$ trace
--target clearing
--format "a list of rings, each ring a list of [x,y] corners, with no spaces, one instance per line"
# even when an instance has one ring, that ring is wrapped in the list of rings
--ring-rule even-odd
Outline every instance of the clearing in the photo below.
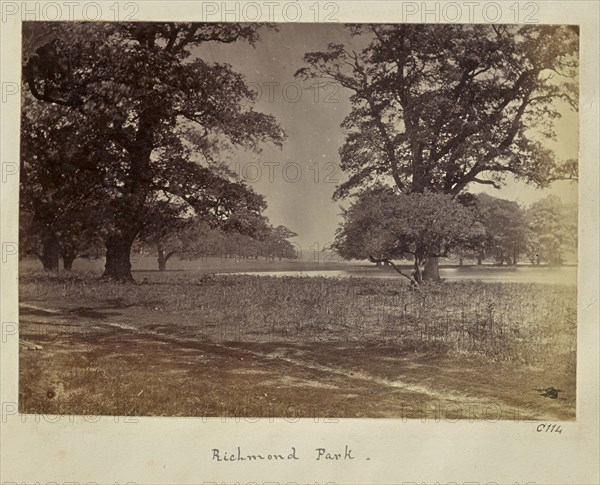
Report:
[[[206,276],[190,282],[156,281],[130,285],[102,282],[88,276],[54,277],[36,275],[21,277],[20,339],[43,346],[43,350],[20,350],[20,412],[45,414],[276,417],[324,419],[354,417],[447,420],[575,420],[575,289],[569,286],[522,284],[447,283],[434,288],[423,296],[392,280],[301,278],[274,278],[250,276]],[[557,399],[544,398],[535,390],[553,386],[562,391]]]

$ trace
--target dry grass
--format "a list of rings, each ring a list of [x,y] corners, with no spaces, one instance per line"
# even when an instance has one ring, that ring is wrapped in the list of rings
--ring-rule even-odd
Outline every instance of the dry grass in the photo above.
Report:
[[[391,345],[401,348],[445,354],[459,354],[488,361],[503,361],[554,369],[574,374],[576,362],[576,288],[570,286],[512,283],[455,282],[429,286],[422,292],[413,291],[399,280],[344,278],[317,278],[233,276],[207,276],[191,279],[157,281],[127,285],[103,281],[85,274],[55,276],[33,273],[21,277],[21,300],[25,302],[52,301],[59,305],[87,305],[99,311],[133,306],[148,313],[136,326],[148,322],[148,315],[163,323],[154,326],[162,331],[182,336],[207,338],[218,341],[263,342],[350,341]],[[161,318],[167,315],[176,315],[176,319]]]
[[[576,288],[558,285],[461,282],[433,285],[415,293],[401,279],[309,278],[242,276],[200,276],[187,273],[155,274],[151,281],[134,284],[120,284],[100,280],[96,273],[53,276],[38,272],[24,272],[20,278],[21,337],[42,345],[44,350],[20,352],[19,411],[47,414],[264,417],[303,417],[315,419],[350,417],[440,419],[440,410],[448,410],[448,419],[569,420],[575,419],[576,319]],[[545,399],[532,389],[553,386],[563,390],[559,399]]]

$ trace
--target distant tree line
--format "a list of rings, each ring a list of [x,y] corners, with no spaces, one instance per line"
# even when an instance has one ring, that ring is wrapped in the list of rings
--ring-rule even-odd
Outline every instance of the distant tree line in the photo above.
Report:
[[[217,228],[213,228],[198,218],[186,218],[178,221],[174,219],[169,220],[169,228],[159,227],[156,219],[151,220],[150,224],[143,229],[133,248],[134,253],[156,256],[159,271],[166,271],[168,262],[174,255],[183,260],[196,260],[211,257],[219,257],[223,259],[248,260],[293,260],[298,258],[298,250],[289,239],[298,235],[286,227],[281,225],[274,227],[267,225],[262,228],[262,233],[254,237],[238,232],[227,232]]]
[[[492,197],[486,194],[478,194],[476,205],[485,229],[485,235],[472,252],[480,265],[483,259],[492,259],[499,264],[515,265],[522,261],[537,265],[543,263],[554,265],[562,264],[566,255],[573,255],[577,249],[578,210],[576,204],[564,204],[558,196],[550,195],[526,207],[522,207],[516,202]]]
[[[544,264],[559,265],[563,263],[565,255],[575,253],[577,246],[577,206],[564,204],[558,196],[550,195],[532,204],[528,207],[523,207],[516,202],[490,196],[484,193],[476,195],[464,194],[456,200],[443,194],[428,193],[410,196],[399,194],[389,187],[379,186],[360,193],[348,209],[343,211],[343,221],[337,232],[333,247],[342,258],[360,260],[369,259],[378,264],[392,264],[393,259],[412,257],[416,263],[412,278],[418,283],[422,269],[417,266],[415,254],[421,246],[430,254],[440,257],[457,259],[460,265],[467,258],[480,264],[489,259],[499,265],[515,265],[521,262],[537,265]]]

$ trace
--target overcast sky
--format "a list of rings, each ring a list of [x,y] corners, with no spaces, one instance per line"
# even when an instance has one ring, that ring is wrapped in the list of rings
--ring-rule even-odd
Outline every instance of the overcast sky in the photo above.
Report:
[[[272,146],[264,146],[262,154],[243,153],[232,156],[229,162],[233,169],[238,167],[243,178],[268,200],[268,208],[266,213],[273,225],[283,224],[299,234],[295,240],[305,251],[316,242],[322,247],[332,241],[340,219],[340,205],[348,202],[333,202],[332,197],[337,181],[344,180],[345,176],[338,168],[339,160],[338,149],[343,143],[344,137],[339,125],[350,110],[349,91],[332,85],[322,88],[316,93],[300,80],[293,78],[296,70],[304,66],[303,57],[306,52],[326,50],[328,43],[354,43],[342,25],[328,24],[281,24],[278,31],[262,31],[255,48],[241,42],[231,45],[205,44],[193,52],[208,61],[225,62],[231,64],[236,71],[243,73],[251,87],[261,92],[255,110],[274,115],[289,136],[282,150]],[[499,191],[487,186],[469,187],[472,192],[487,192],[494,196],[518,201],[525,205],[556,192],[568,203],[577,202],[577,183],[561,182],[544,191],[507,179],[508,185]],[[560,158],[577,158],[578,142],[578,116],[565,110],[565,115],[557,124],[558,142],[552,146]]]

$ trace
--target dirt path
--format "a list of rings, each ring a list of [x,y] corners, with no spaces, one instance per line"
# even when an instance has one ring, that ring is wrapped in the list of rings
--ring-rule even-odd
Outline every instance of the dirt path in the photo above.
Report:
[[[74,306],[58,308],[45,304],[21,304],[21,336],[25,341],[44,347],[36,351],[21,347],[21,380],[22,400],[32,412],[75,412],[79,414],[225,415],[314,417],[316,411],[322,417],[385,417],[445,420],[466,419],[477,420],[574,419],[574,401],[542,399],[532,391],[533,378],[520,383],[514,393],[498,393],[498,385],[514,380],[514,375],[491,376],[488,369],[475,367],[470,363],[416,354],[400,353],[389,347],[357,346],[356,342],[348,343],[214,341],[210,336],[194,334],[187,324],[168,331],[156,323],[156,316],[140,314],[140,308],[120,308],[116,311]],[[102,394],[115,394],[118,387],[119,402],[106,402]],[[173,396],[167,404],[161,394]],[[176,317],[162,315],[162,320]]]

